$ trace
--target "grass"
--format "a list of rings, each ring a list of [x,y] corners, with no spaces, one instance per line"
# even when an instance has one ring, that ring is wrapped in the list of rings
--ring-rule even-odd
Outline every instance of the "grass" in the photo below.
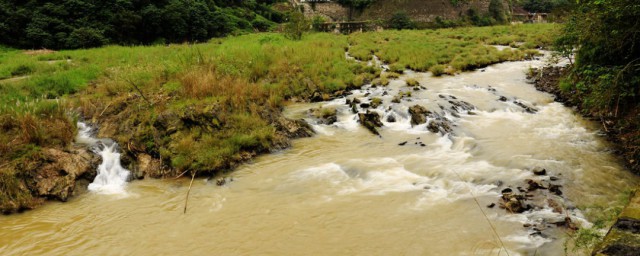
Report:
[[[7,198],[20,207],[29,207],[40,199],[26,190],[19,166],[33,163],[35,155],[45,148],[69,148],[76,130],[76,119],[92,120],[100,125],[100,136],[113,138],[122,145],[124,162],[134,162],[137,155],[147,154],[161,160],[168,168],[149,175],[158,177],[173,176],[185,171],[194,171],[200,174],[212,174],[227,170],[255,155],[288,145],[289,138],[281,123],[281,110],[289,100],[310,98],[319,93],[324,97],[334,92],[358,87],[371,82],[384,86],[406,69],[441,71],[445,73],[471,69],[492,63],[525,58],[524,50],[498,50],[486,44],[520,42],[519,47],[546,44],[546,36],[554,29],[553,25],[450,29],[422,31],[387,31],[379,33],[361,33],[348,36],[320,33],[308,34],[300,41],[288,40],[279,34],[267,33],[245,35],[213,40],[205,44],[133,47],[113,46],[92,49],[25,54],[19,50],[0,47],[0,178],[5,180],[1,198],[3,205],[12,205]],[[369,60],[375,53],[395,71],[381,74],[381,69],[344,58],[346,48],[358,59]],[[500,37],[500,42],[491,41],[494,36]],[[516,33],[510,42],[506,38]]]
[[[384,62],[389,64],[390,71],[400,73],[406,68],[421,72],[430,71],[437,76],[484,67],[491,64],[507,61],[521,60],[526,59],[538,54],[535,48],[549,46],[558,30],[558,25],[552,24],[521,24],[523,25],[427,30],[369,32],[365,33],[353,34],[349,37],[351,55],[360,60],[370,60],[374,54]],[[499,50],[489,45],[511,45],[518,48]]]

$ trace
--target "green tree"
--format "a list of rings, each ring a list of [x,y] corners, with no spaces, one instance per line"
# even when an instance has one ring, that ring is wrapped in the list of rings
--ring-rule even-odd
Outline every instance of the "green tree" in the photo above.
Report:
[[[506,23],[507,22],[507,18],[505,12],[505,11],[502,0],[491,0],[488,9],[490,15],[497,23],[502,24]]]
[[[572,75],[571,88],[578,96],[583,97],[586,108],[594,110],[611,111],[615,114],[637,104],[640,93],[640,43],[640,22],[640,5],[634,0],[582,0],[578,5],[571,19],[566,23],[564,34],[556,41],[556,47],[566,54],[571,49],[575,49],[575,63]]]
[[[389,28],[401,30],[402,29],[411,29],[415,28],[415,24],[411,19],[407,13],[403,11],[399,11],[399,12],[394,13],[387,23]]]
[[[285,24],[284,30],[284,34],[286,38],[293,40],[298,40],[302,39],[304,32],[308,31],[310,25],[301,12],[292,12],[290,14],[288,23]]]

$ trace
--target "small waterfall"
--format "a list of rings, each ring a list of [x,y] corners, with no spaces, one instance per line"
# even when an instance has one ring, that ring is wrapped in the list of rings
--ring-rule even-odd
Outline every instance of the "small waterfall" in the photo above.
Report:
[[[121,194],[126,193],[124,187],[125,189],[126,182],[130,174],[130,171],[121,166],[120,159],[121,154],[118,151],[118,144],[110,139],[99,139],[92,137],[92,131],[91,127],[79,121],[77,125],[79,130],[76,138],[76,142],[87,145],[92,148],[92,150],[101,156],[103,162],[98,166],[97,175],[92,183],[88,187],[89,190],[104,194]]]

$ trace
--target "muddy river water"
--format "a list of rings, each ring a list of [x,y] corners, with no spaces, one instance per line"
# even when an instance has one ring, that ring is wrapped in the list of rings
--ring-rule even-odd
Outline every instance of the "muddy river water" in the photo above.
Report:
[[[542,65],[543,61],[524,61],[493,65],[482,70],[438,78],[422,73],[408,72],[385,87],[366,86],[346,98],[358,97],[363,104],[378,96],[383,102],[376,110],[384,124],[377,137],[361,126],[343,98],[321,103],[292,105],[285,110],[290,117],[307,118],[306,110],[318,106],[338,108],[338,121],[332,125],[314,124],[317,136],[296,140],[290,149],[257,158],[229,175],[234,180],[218,187],[214,180],[196,179],[191,190],[187,215],[182,213],[189,180],[146,180],[129,182],[121,193],[104,194],[90,191],[63,203],[49,203],[35,210],[9,216],[0,216],[0,254],[5,255],[564,255],[565,230],[549,223],[570,217],[575,225],[587,227],[595,220],[589,219],[592,206],[607,207],[612,206],[624,191],[638,184],[639,180],[622,167],[597,132],[598,127],[552,99],[551,95],[536,91],[524,78],[528,67]],[[531,201],[532,209],[520,214],[511,214],[498,206],[487,208],[492,203],[499,204],[502,189],[526,187],[526,179],[561,185],[562,195],[544,192]],[[426,124],[411,126],[408,108],[416,104],[438,113],[453,125],[449,134],[429,132]],[[474,106],[472,110],[454,111],[450,102],[466,102]],[[414,77],[425,88],[416,91],[406,86],[404,80]],[[546,168],[546,175],[536,177],[530,170],[534,167]],[[412,92],[398,103],[390,102],[400,92]],[[547,198],[560,205],[561,213],[556,212]],[[521,105],[537,110],[530,114]]]

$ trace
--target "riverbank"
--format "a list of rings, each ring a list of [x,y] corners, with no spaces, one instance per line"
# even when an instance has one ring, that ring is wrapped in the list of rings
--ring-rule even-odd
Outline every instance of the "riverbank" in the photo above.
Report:
[[[541,69],[532,70],[528,78],[531,79],[537,89],[554,95],[556,101],[561,102],[567,106],[574,107],[580,112],[601,124],[601,128],[615,147],[615,154],[618,155],[631,172],[640,175],[640,129],[640,119],[638,113],[640,113],[640,106],[637,105],[618,117],[585,111],[582,107],[583,99],[579,98],[575,92],[560,89],[560,81],[566,76],[568,71],[567,67],[548,66]],[[631,195],[628,204],[620,213],[612,226],[599,244],[593,249],[593,255],[613,256],[624,255],[634,255],[640,251],[640,187],[637,187],[635,193]]]

